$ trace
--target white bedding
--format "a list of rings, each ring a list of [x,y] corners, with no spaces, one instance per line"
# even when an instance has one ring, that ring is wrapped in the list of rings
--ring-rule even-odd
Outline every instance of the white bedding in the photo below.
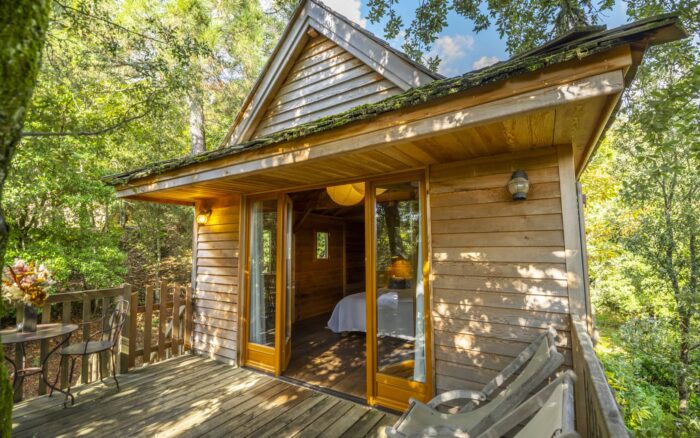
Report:
[[[414,310],[413,297],[402,292],[391,290],[380,290],[377,301],[378,321],[378,335],[395,337],[414,341],[415,334],[414,329]],[[366,296],[365,291],[347,296],[337,303],[327,326],[335,333],[356,331],[361,332],[366,332]]]

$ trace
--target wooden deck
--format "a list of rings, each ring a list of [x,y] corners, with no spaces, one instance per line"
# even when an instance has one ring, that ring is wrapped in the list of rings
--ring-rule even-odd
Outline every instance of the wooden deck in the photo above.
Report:
[[[220,436],[251,437],[350,437],[381,436],[382,427],[394,423],[397,417],[362,405],[294,385],[245,369],[232,367],[201,357],[186,355],[133,371],[120,377],[121,392],[117,393],[113,380],[86,385],[76,389],[76,404],[66,409],[62,407],[63,398],[60,394],[51,398],[44,396],[28,400],[15,405],[13,416],[13,437],[153,436],[164,437],[215,437]]]

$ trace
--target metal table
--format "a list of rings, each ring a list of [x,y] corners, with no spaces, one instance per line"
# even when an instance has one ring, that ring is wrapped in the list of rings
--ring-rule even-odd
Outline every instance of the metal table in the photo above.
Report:
[[[38,324],[36,332],[18,332],[15,328],[11,328],[0,331],[0,340],[2,345],[18,344],[22,353],[22,359],[21,368],[5,354],[5,359],[10,362],[14,370],[13,376],[13,386],[16,390],[23,381],[25,377],[37,374],[40,374],[43,381],[50,389],[50,396],[54,390],[73,398],[71,394],[57,387],[48,380],[47,366],[51,355],[59,349],[67,344],[73,332],[75,332],[80,327],[76,324],[50,323],[52,324]],[[62,337],[53,349],[52,348],[43,359],[39,367],[27,367],[25,346],[27,342],[46,340],[56,337]]]

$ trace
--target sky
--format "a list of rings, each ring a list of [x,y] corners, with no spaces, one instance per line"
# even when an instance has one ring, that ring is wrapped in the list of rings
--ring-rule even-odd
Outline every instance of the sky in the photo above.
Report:
[[[496,29],[490,28],[477,34],[472,31],[474,23],[452,12],[448,16],[448,25],[440,35],[429,55],[439,55],[442,60],[438,72],[449,77],[465,73],[472,70],[485,67],[494,63],[508,58],[505,48],[505,42],[500,39]],[[366,5],[367,0],[322,0],[323,3],[382,38],[384,23],[371,24],[366,18],[369,10]],[[611,28],[624,24],[627,20],[623,3],[618,0],[612,11],[606,11],[605,16],[601,16],[601,23]],[[414,11],[417,4],[416,0],[400,0],[397,6],[397,11],[401,16],[405,24],[410,23],[414,15]],[[397,49],[401,50],[402,40],[390,40],[390,44]]]

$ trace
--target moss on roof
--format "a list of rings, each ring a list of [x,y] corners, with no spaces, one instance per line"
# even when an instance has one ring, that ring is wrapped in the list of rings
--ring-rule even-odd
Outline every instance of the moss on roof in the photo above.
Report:
[[[666,14],[633,23],[607,31],[603,30],[599,27],[576,29],[572,32],[529,52],[514,57],[509,60],[459,76],[435,81],[424,86],[414,88],[376,103],[360,105],[344,112],[319,119],[243,143],[224,147],[199,154],[157,162],[140,168],[121,173],[103,177],[103,181],[110,185],[123,185],[135,180],[148,177],[195,164],[206,162],[275,144],[286,142],[372,118],[384,113],[412,107],[443,97],[452,95],[484,85],[538,70],[575,59],[581,59],[618,46],[644,39],[655,30],[674,25],[684,34],[678,23],[678,17],[674,14]],[[567,38],[568,34],[574,38]]]

